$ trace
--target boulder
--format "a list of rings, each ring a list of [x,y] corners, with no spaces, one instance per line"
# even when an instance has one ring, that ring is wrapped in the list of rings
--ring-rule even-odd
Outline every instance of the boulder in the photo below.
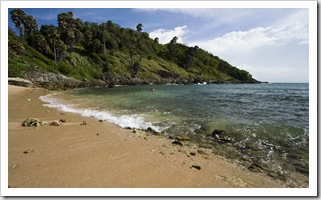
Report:
[[[28,118],[22,122],[21,126],[32,127],[32,126],[37,127],[42,126],[43,123],[38,119],[36,118]]]
[[[51,126],[60,126],[60,125],[59,121],[53,121],[48,125]]]
[[[183,143],[181,141],[175,140],[171,143],[173,144],[180,145],[178,146],[183,146]]]
[[[66,123],[68,121],[64,118],[63,118],[59,120],[59,122],[64,123]]]

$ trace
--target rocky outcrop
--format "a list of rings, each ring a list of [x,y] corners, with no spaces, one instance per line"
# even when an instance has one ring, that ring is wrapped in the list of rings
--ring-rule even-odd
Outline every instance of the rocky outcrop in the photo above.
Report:
[[[16,78],[10,77],[8,79],[8,83],[11,85],[15,85],[25,87],[29,87],[33,86],[33,83],[31,81],[24,79],[20,78]]]
[[[245,81],[241,81],[236,79],[227,80],[227,81],[212,80],[201,78],[195,78],[191,77],[187,79],[183,78],[173,77],[169,77],[165,76],[161,79],[144,79],[136,77],[125,76],[121,77],[114,77],[106,76],[96,77],[96,79],[88,80],[84,78],[83,80],[78,80],[72,77],[68,77],[60,74],[44,72],[42,71],[30,71],[24,73],[24,79],[20,78],[9,78],[8,81],[9,84],[21,86],[28,87],[32,86],[45,88],[51,90],[63,90],[75,88],[97,87],[109,87],[111,88],[117,85],[126,85],[149,84],[154,84],[158,85],[167,84],[176,84],[180,85],[199,84],[231,84],[254,83],[262,83],[253,79]]]
[[[38,71],[34,71],[30,72],[25,72],[24,77],[35,85],[35,86],[45,88],[51,90],[63,90],[73,88],[93,87],[98,86],[104,86],[108,85],[104,81],[95,79],[96,80],[91,80],[83,79],[82,81],[74,78],[65,76],[60,74],[51,73],[47,73]]]

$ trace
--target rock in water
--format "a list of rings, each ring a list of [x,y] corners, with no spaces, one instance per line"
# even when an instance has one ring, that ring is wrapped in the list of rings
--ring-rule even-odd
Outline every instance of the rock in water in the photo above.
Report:
[[[216,129],[212,132],[211,136],[212,134],[212,137],[215,137],[215,135],[221,135],[225,134],[225,131],[222,129]]]
[[[27,118],[26,120],[22,122],[21,126],[22,126],[33,127],[31,126],[37,127],[42,126],[42,123],[39,119],[35,118]]]

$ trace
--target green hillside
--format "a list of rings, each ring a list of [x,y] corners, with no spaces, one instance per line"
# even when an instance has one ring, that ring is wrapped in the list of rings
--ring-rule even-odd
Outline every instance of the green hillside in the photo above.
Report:
[[[136,30],[121,27],[107,19],[106,22],[100,24],[89,22],[84,22],[80,19],[74,18],[73,12],[62,13],[57,16],[58,26],[43,25],[38,29],[37,20],[20,9],[15,9],[10,12],[11,18],[21,35],[16,35],[13,30],[9,28],[9,77],[25,77],[26,72],[38,71],[45,72],[50,72],[67,76],[80,80],[91,80],[95,79],[112,81],[118,78],[134,79],[139,82],[144,83],[162,83],[173,82],[192,83],[205,81],[209,83],[257,83],[248,72],[232,66],[227,62],[196,46],[190,47],[177,42],[178,37],[174,37],[169,43],[164,45],[158,43],[158,38],[151,39],[147,33],[143,31],[143,24],[138,24]]]

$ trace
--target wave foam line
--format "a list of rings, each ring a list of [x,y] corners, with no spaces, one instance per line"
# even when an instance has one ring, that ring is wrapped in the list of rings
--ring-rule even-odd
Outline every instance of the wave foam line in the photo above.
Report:
[[[44,106],[55,108],[62,111],[80,114],[85,117],[94,117],[100,120],[108,121],[109,122],[117,125],[121,127],[122,128],[133,128],[137,129],[146,130],[150,127],[151,128],[155,131],[157,132],[161,132],[166,128],[162,128],[158,126],[153,125],[151,122],[146,122],[142,116],[136,114],[132,115],[123,115],[118,117],[114,116],[110,113],[107,111],[102,111],[90,109],[82,108],[80,109],[70,106],[63,104],[56,99],[55,99],[51,97],[55,94],[51,94],[44,96],[40,96],[39,99],[49,104],[44,104]]]

